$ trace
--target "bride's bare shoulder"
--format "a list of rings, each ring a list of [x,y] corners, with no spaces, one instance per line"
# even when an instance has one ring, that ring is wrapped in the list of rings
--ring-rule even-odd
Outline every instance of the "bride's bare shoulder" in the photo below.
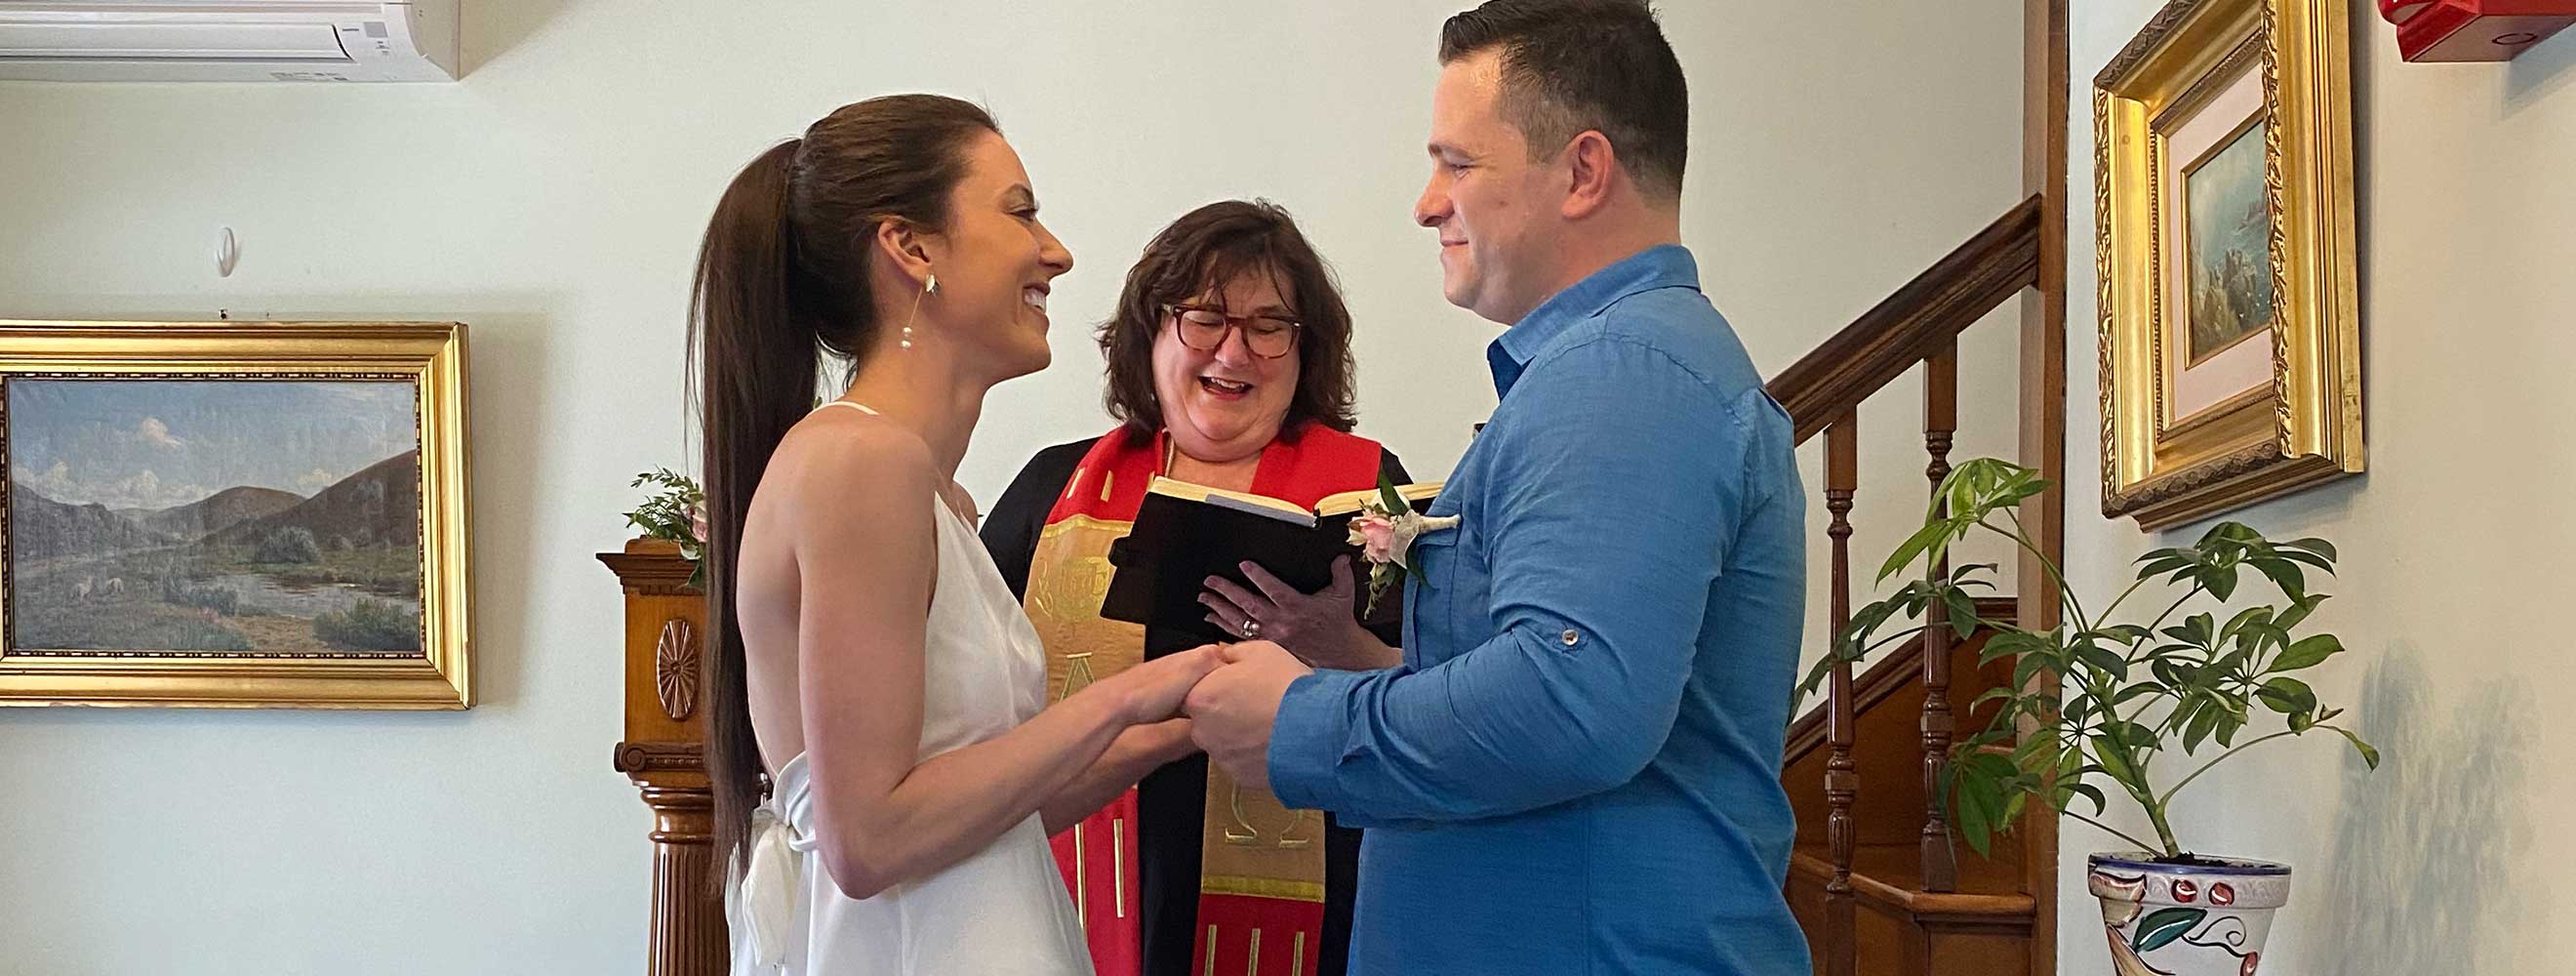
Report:
[[[781,442],[764,477],[764,487],[774,483],[792,500],[820,503],[824,508],[896,506],[909,512],[934,493],[940,480],[929,448],[912,432],[883,418],[844,410],[825,410],[798,423]]]

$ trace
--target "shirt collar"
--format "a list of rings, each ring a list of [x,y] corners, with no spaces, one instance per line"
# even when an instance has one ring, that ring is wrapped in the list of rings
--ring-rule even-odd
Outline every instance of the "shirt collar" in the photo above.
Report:
[[[1555,294],[1490,343],[1488,353],[1498,396],[1507,394],[1530,360],[1552,341],[1574,325],[1591,318],[1622,299],[1646,291],[1668,287],[1700,287],[1695,258],[1684,246],[1667,244],[1650,248],[1610,265]]]

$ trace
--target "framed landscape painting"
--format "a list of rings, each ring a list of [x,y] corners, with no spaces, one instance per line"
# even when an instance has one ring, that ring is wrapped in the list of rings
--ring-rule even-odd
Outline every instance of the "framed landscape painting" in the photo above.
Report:
[[[2346,5],[2339,0],[2171,0],[2095,79],[2097,253],[2099,277],[2104,514],[2132,516],[2150,530],[2192,521],[2364,469]]]
[[[0,704],[455,709],[472,705],[464,485],[464,326],[451,323],[65,323],[0,321],[0,466],[5,466],[5,545],[0,545]]]

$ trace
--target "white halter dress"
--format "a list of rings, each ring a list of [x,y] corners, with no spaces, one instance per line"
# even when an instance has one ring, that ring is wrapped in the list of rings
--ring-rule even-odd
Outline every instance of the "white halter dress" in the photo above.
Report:
[[[833,883],[815,850],[814,811],[806,759],[801,753],[781,768],[770,797],[755,814],[752,850],[746,868],[726,890],[734,976],[983,975],[1087,976],[1093,972],[1081,927],[1038,816],[1032,814],[981,851],[937,874],[895,886],[864,900],[849,899]],[[1045,666],[1040,639],[967,522],[936,497],[930,500],[937,531],[938,571],[928,617],[921,760],[996,736],[1034,717],[1045,704]],[[830,405],[874,412],[856,403],[836,401]]]

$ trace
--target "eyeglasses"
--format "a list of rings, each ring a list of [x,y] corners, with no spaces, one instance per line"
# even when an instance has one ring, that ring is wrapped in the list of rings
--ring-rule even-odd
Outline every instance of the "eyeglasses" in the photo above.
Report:
[[[1233,316],[1218,308],[1197,305],[1167,304],[1163,310],[1174,320],[1176,334],[1184,346],[1196,351],[1211,352],[1220,349],[1230,331],[1240,330],[1247,348],[1255,356],[1271,359],[1284,357],[1295,347],[1302,325],[1294,320],[1272,316]]]

